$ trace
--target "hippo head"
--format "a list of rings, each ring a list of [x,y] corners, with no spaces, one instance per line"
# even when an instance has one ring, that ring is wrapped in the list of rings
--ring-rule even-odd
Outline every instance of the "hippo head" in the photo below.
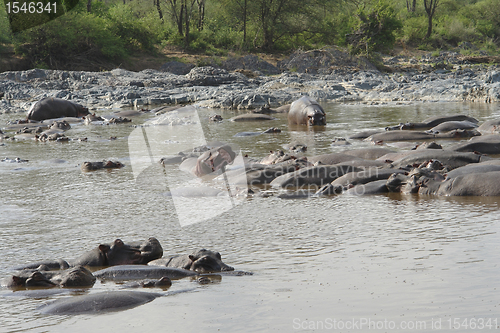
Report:
[[[146,264],[151,261],[157,259],[161,258],[163,255],[163,250],[161,245],[159,241],[154,237],[150,237],[148,240],[135,246],[131,243],[131,247],[139,250],[141,254],[142,259],[141,264]]]
[[[308,117],[307,124],[310,126],[319,126],[326,125],[326,117],[324,111],[321,109],[314,109],[314,111],[312,111],[308,112],[307,117]]]
[[[77,117],[80,118],[80,117],[84,117],[90,114],[89,109],[82,106],[81,105],[78,109]]]
[[[56,286],[56,284],[52,282],[45,276],[39,271],[35,271],[26,279],[25,284],[26,287],[52,287]]]
[[[195,175],[199,177],[206,175],[219,170],[231,163],[234,159],[236,155],[228,144],[223,146],[218,147],[205,152],[198,158],[196,166],[194,170]]]
[[[62,287],[91,287],[95,283],[96,279],[90,271],[84,267],[79,265],[72,268],[66,271],[62,277],[59,283]]]
[[[229,266],[222,262],[220,253],[204,249],[199,250],[189,256],[191,263],[190,270],[200,273],[218,272],[225,271],[233,271],[234,269],[233,267]]]
[[[141,251],[123,243],[123,241],[119,239],[116,239],[112,246],[105,244],[99,245],[99,249],[105,256],[107,261],[104,265],[111,266],[118,265],[137,264],[141,264],[143,260],[141,253]]]

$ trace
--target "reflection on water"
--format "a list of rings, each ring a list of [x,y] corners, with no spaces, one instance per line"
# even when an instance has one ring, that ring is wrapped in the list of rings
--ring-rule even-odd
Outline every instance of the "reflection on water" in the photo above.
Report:
[[[408,196],[393,194],[363,197],[343,196],[305,200],[282,200],[275,197],[247,199],[244,203],[207,221],[183,227],[179,225],[173,204],[165,194],[166,188],[151,175],[139,183],[135,181],[128,156],[127,137],[134,128],[128,125],[102,126],[77,126],[67,132],[68,137],[87,136],[89,141],[64,143],[6,142],[0,149],[0,159],[7,157],[29,159],[25,164],[0,163],[2,186],[0,205],[0,248],[3,260],[0,266],[0,277],[6,277],[11,266],[42,259],[71,259],[103,242],[112,242],[116,237],[128,241],[157,237],[163,246],[165,255],[190,252],[201,247],[219,251],[225,262],[237,269],[255,272],[253,276],[223,276],[219,284],[199,285],[190,280],[174,281],[171,291],[196,290],[159,298],[148,304],[127,311],[95,316],[57,317],[40,315],[35,310],[47,298],[2,297],[0,323],[3,331],[109,331],[109,327],[126,332],[141,330],[187,332],[196,331],[303,331],[334,319],[338,322],[352,320],[390,321],[398,324],[420,321],[427,325],[422,331],[432,331],[432,325],[441,320],[443,330],[450,330],[447,324],[455,318],[498,319],[500,262],[498,247],[499,217],[499,198],[443,198]],[[311,131],[304,128],[289,132],[284,114],[267,123],[208,123],[207,117],[220,110],[200,110],[200,117],[207,140],[229,141],[239,146],[244,154],[260,158],[292,141],[306,143],[310,155],[346,149],[329,145],[333,137],[345,137],[362,129],[379,128],[405,121],[418,121],[437,114],[465,113],[482,120],[500,116],[498,105],[446,104],[428,104],[394,106],[326,105],[328,124],[324,131]],[[85,161],[98,161],[104,159],[118,160],[126,165],[124,169],[83,173],[78,166]],[[233,137],[237,132],[262,131],[270,127],[280,127],[283,133],[248,137]],[[119,284],[98,282],[90,292],[121,289]],[[369,147],[369,143],[353,141],[350,149]],[[143,123],[150,116],[142,116],[135,124]],[[226,111],[221,114],[227,120],[233,113]],[[2,123],[15,116],[3,115]],[[457,331],[469,330],[461,325]],[[49,298],[68,297],[64,294]]]

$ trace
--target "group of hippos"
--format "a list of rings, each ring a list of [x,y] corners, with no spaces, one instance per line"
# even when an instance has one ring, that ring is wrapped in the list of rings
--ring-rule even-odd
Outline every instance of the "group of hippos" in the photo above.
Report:
[[[500,159],[492,157],[500,153],[500,119],[487,121],[480,125],[476,119],[463,115],[433,117],[418,123],[404,123],[381,130],[365,131],[349,137],[348,140],[363,140],[373,143],[373,147],[306,157],[307,146],[299,142],[292,143],[286,147],[288,151],[276,150],[260,160],[245,156],[243,168],[224,168],[233,163],[238,152],[230,143],[214,143],[162,158],[160,162],[165,168],[174,165],[196,177],[223,181],[228,179],[236,185],[246,185],[248,195],[271,195],[277,192],[282,198],[314,197],[346,193],[355,194],[374,194],[392,192],[407,194],[457,196],[500,196]],[[123,286],[169,288],[173,280],[188,277],[194,278],[200,283],[207,283],[215,277],[209,274],[235,271],[223,262],[219,253],[203,249],[196,251],[192,254],[163,258],[163,250],[158,240],[152,237],[146,241],[126,244],[119,239],[110,244],[102,244],[72,261],[59,260],[39,262],[14,268],[17,272],[2,281],[2,285],[12,289],[49,288],[55,290],[92,287],[97,279],[119,281],[140,280]],[[90,113],[88,109],[70,101],[54,98],[46,98],[36,102],[30,110],[17,135],[30,135],[40,140],[63,140],[62,132],[71,127],[65,119],[45,124],[46,119],[85,117],[88,122],[105,120]],[[132,307],[148,302],[164,294],[160,293],[120,290],[58,299],[41,307],[40,312],[50,314],[65,314],[88,313]],[[303,97],[288,105],[275,109],[266,106],[247,114],[234,117],[232,121],[259,121],[273,119],[268,114],[279,112],[286,113],[289,125],[325,126],[327,122],[324,110],[316,101],[308,97]],[[102,162],[85,162],[80,166],[83,171],[122,167],[121,162],[106,161]],[[387,142],[419,142],[413,149],[399,152],[381,146]],[[434,140],[452,140],[453,144],[443,147]],[[272,128],[264,133],[279,133],[278,129]],[[222,121],[221,116],[214,116],[212,121]],[[126,117],[117,122],[127,122]],[[182,194],[190,196],[190,190]],[[346,139],[336,143],[347,143]]]
[[[49,290],[55,294],[69,289],[64,288],[91,288],[97,279],[109,281],[131,282],[123,284],[121,289],[132,288],[160,288],[166,291],[172,284],[172,280],[189,277],[194,279],[201,284],[207,284],[218,280],[223,272],[236,275],[249,275],[249,272],[235,272],[233,268],[222,261],[220,253],[204,249],[200,249],[188,255],[180,255],[163,258],[163,249],[158,240],[151,236],[147,241],[126,243],[117,238],[112,244],[102,244],[73,260],[68,261],[60,259],[37,262],[12,268],[16,272],[2,281],[2,286],[13,289],[18,292],[28,289],[34,297],[40,296],[40,292]],[[39,312],[47,314],[77,314],[126,309],[146,303],[163,294],[159,293],[124,290],[110,292],[92,293],[85,295],[59,299],[40,307]]]
[[[308,146],[299,142],[293,142],[285,147],[289,151],[277,150],[262,159],[245,158],[245,167],[226,171],[224,167],[231,163],[236,155],[230,144],[216,143],[203,149],[199,147],[190,152],[179,152],[179,156],[167,156],[160,161],[165,165],[180,163],[179,168],[201,178],[207,177],[222,180],[228,179],[235,185],[247,185],[251,194],[266,196],[276,194],[283,198],[315,197],[345,193],[361,195],[394,192],[405,194],[456,196],[500,196],[500,159],[494,158],[500,151],[500,119],[489,120],[480,125],[476,119],[466,115],[435,116],[418,123],[403,123],[380,130],[365,131],[351,136],[348,140],[363,140],[373,143],[373,148],[354,149],[314,156],[304,156]],[[325,126],[326,116],[320,105],[308,97],[303,97],[287,106],[289,124],[300,124],[310,126]],[[411,150],[399,152],[380,146],[389,143],[394,144],[398,142],[417,142]],[[242,119],[257,119],[265,107],[256,113],[237,116]],[[332,145],[349,145],[347,139],[336,139]],[[196,195],[196,189],[184,190],[185,195]],[[434,140],[449,140],[445,148]],[[302,121],[297,121],[298,112],[302,117]],[[225,172],[224,179],[220,174]]]
[[[343,193],[368,194],[395,192],[407,194],[461,196],[496,196],[500,194],[500,160],[491,156],[500,154],[500,119],[489,120],[480,125],[476,119],[465,115],[435,116],[418,123],[404,123],[381,130],[366,131],[350,136],[348,140],[364,140],[373,143],[376,147],[350,150],[315,156],[306,156],[307,145],[295,142],[287,146],[288,151],[276,150],[262,159],[245,158],[245,167],[229,171],[231,181],[237,185],[247,184],[250,193],[274,194],[277,190],[282,197],[323,196]],[[197,177],[215,178],[225,170],[224,166],[230,165],[237,154],[229,143],[214,143],[162,158],[160,162],[165,166],[179,164],[180,169],[191,173]],[[316,126],[325,126],[327,122],[324,110],[314,99],[304,96],[290,104],[273,109],[268,106],[232,118],[231,121],[263,121],[273,119],[269,114],[286,112],[289,125]],[[26,131],[32,131],[39,123],[49,119],[69,117],[83,117],[90,122],[100,118],[81,105],[59,98],[45,98],[35,103],[28,112],[26,123],[35,125],[27,127]],[[102,162],[85,162],[80,166],[83,171],[122,167],[121,162],[106,161]],[[52,122],[51,127],[42,132],[47,138],[56,135],[71,126],[64,120]],[[419,143],[411,150],[397,152],[380,145],[402,141]],[[153,110],[157,114],[174,110],[180,107],[163,107]],[[434,140],[447,140],[455,143],[444,148]],[[279,129],[271,128],[263,133],[280,133]],[[340,145],[348,143],[344,138],[333,144]],[[216,115],[210,120],[221,121],[222,117]]]

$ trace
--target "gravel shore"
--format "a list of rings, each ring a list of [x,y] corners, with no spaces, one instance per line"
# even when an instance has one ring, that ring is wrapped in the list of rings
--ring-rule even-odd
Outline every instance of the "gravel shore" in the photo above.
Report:
[[[303,95],[307,95],[319,101],[354,102],[373,104],[400,104],[429,101],[452,102],[500,102],[500,65],[473,64],[457,53],[445,52],[435,56],[429,55],[417,59],[400,56],[384,59],[384,67],[393,72],[382,72],[363,58],[352,58],[337,49],[298,52],[274,66],[253,55],[227,61],[220,66],[195,67],[172,63],[165,64],[160,71],[150,69],[139,72],[133,72],[122,69],[100,72],[49,70],[35,69],[24,71],[13,71],[0,73],[0,113],[22,113],[27,111],[34,102],[46,97],[55,97],[68,99],[94,110],[116,109],[133,107],[151,109],[159,105],[190,103],[202,107],[241,109],[254,109],[269,104],[272,108],[289,103]]]

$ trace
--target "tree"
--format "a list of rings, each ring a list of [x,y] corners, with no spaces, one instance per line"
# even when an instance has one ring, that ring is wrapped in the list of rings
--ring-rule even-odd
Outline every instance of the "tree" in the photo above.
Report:
[[[262,32],[263,41],[262,48],[266,50],[270,50],[274,48],[276,41],[286,35],[293,35],[302,32],[307,29],[308,23],[312,18],[311,9],[313,5],[312,1],[308,0],[259,0],[255,2],[257,9],[257,21]]]
[[[353,54],[364,51],[366,55],[370,55],[374,51],[378,51],[391,48],[395,41],[395,37],[394,32],[402,28],[402,23],[397,19],[393,8],[388,4],[383,1],[379,1],[374,7],[368,10],[364,8],[359,8],[356,14],[358,21],[356,29],[353,33],[349,35],[347,39],[353,48]]]
[[[436,9],[439,3],[439,0],[424,0],[424,5],[425,9],[428,19],[428,27],[427,32],[424,38],[427,39],[430,37],[432,32],[433,18]]]
[[[418,0],[406,0],[406,3],[407,11],[410,12],[414,13],[416,9],[416,1]]]

